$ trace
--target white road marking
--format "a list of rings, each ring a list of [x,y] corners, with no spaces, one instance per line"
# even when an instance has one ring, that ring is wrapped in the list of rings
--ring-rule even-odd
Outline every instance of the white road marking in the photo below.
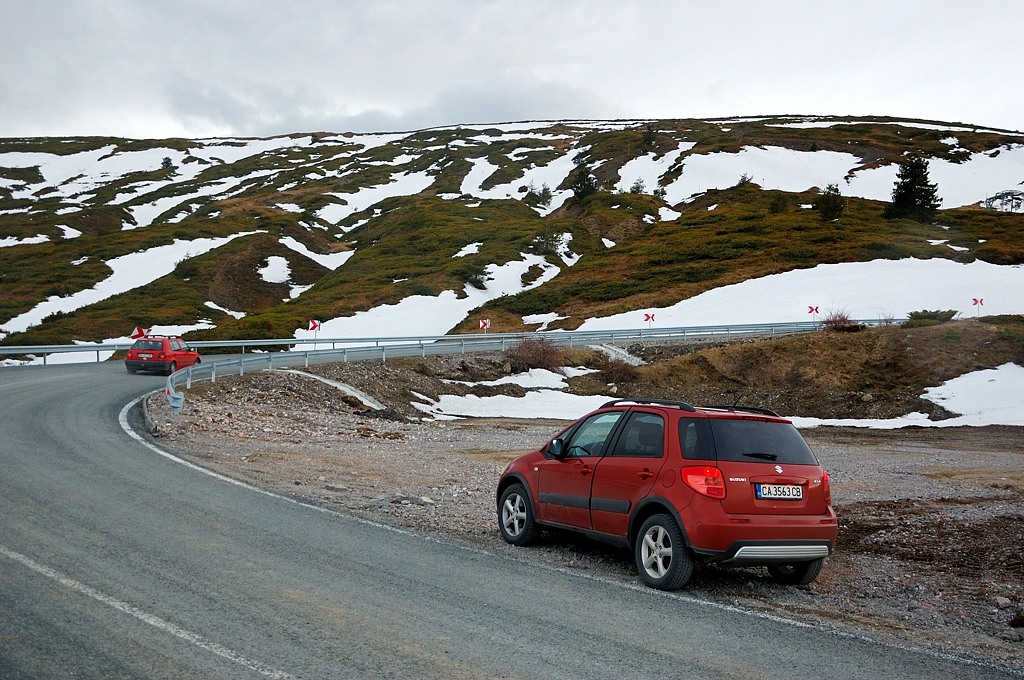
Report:
[[[196,633],[184,629],[129,604],[116,599],[94,589],[70,577],[33,560],[0,544],[0,554],[79,593],[86,595],[101,603],[131,616],[162,631],[170,634],[267,677],[277,680],[295,680],[294,676],[282,671],[273,669],[259,662],[251,660],[232,650],[204,638]]]

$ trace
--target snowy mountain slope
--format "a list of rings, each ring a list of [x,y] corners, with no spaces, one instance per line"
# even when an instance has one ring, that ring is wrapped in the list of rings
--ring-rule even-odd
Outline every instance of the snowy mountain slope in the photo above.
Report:
[[[475,311],[492,314],[509,329],[524,325],[517,304],[534,313],[560,313],[569,328],[609,312],[673,304],[702,291],[773,272],[767,265],[667,247],[703,229],[750,228],[748,211],[780,193],[792,194],[792,206],[806,205],[824,185],[835,183],[851,202],[849,231],[777,256],[782,272],[846,258],[948,257],[966,264],[976,258],[1004,266],[1021,262],[1019,215],[996,220],[976,209],[988,197],[1024,183],[1024,137],[1020,133],[921,121],[770,117],[711,121],[568,121],[466,126],[387,134],[308,134],[268,139],[149,140],[83,139],[0,139],[0,329],[18,343],[117,338],[136,325],[168,324],[236,335],[279,337],[305,328],[305,319],[376,319],[385,310],[429,301],[446,312],[432,315],[428,334],[457,328]],[[894,185],[897,162],[908,153],[926,154],[945,209],[958,208],[953,231],[908,225],[863,236]],[[824,226],[795,207],[778,227],[765,210],[763,243],[783,244]],[[586,204],[573,203],[572,182],[582,166],[605,188]],[[671,275],[639,285],[617,285],[649,266],[650,252],[665,252],[658,267]],[[338,321],[336,327],[370,332],[381,321],[356,326]],[[901,241],[898,251],[876,253],[887,241]],[[710,270],[694,272],[693,262],[717,262]],[[478,243],[477,250],[455,258],[467,245]],[[952,248],[935,248],[945,234]],[[758,248],[733,241],[728,249]],[[733,191],[747,183],[758,193]]]

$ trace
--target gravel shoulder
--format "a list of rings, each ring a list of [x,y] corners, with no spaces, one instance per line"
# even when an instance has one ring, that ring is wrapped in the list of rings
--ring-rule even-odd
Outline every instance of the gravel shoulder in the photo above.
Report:
[[[1020,428],[989,427],[882,431],[823,428],[803,432],[830,475],[840,527],[839,544],[816,582],[804,588],[774,585],[763,569],[700,567],[687,590],[696,598],[777,615],[899,645],[908,645],[1024,673],[1024,431]],[[390,407],[369,413],[356,399],[325,383],[294,372],[264,372],[193,385],[182,414],[172,413],[162,394],[151,395],[146,402],[158,445],[204,467],[276,492],[337,511],[488,550],[497,554],[555,565],[624,582],[638,581],[630,553],[568,534],[546,533],[538,546],[523,549],[504,544],[497,531],[494,488],[506,461],[541,444],[566,423],[559,421],[476,419],[427,422],[409,419],[408,390],[436,394],[443,365],[426,372],[421,366],[362,363],[317,369],[321,375],[346,382]]]

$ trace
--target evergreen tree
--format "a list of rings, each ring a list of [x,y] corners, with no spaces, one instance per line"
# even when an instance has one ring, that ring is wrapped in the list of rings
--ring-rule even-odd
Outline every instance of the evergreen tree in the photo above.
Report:
[[[654,147],[657,141],[657,133],[652,125],[649,124],[644,126],[642,136],[642,148],[646,149],[650,149]]]
[[[542,189],[538,190],[531,181],[526,193],[524,199],[528,204],[543,207],[549,206],[553,198],[552,192],[547,183],[542,184]]]
[[[929,221],[942,203],[937,194],[937,185],[929,183],[927,159],[913,156],[900,164],[897,174],[897,179],[892,194],[892,200],[883,213],[884,218],[908,218],[920,221]]]
[[[585,166],[579,166],[576,172],[574,179],[570,188],[574,194],[574,201],[580,202],[585,198],[598,190],[598,184],[596,178],[593,177]]]
[[[838,185],[834,184],[829,184],[821,193],[814,206],[819,212],[822,221],[829,222],[836,220],[842,215],[846,207],[846,201],[839,191]]]

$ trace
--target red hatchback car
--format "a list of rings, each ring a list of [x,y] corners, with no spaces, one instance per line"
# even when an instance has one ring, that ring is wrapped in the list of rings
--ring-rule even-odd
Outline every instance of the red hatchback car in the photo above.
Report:
[[[170,336],[146,336],[137,340],[127,352],[125,360],[125,365],[128,372],[133,374],[139,371],[158,371],[169,375],[179,369],[202,362],[199,353],[187,345],[182,338]]]
[[[633,549],[639,576],[651,587],[668,590],[681,588],[690,579],[695,563],[766,566],[775,581],[793,586],[813,582],[835,543],[838,524],[832,507],[829,477],[792,423],[768,410],[749,407],[695,407],[681,402],[637,399],[612,401],[561,431],[541,449],[512,460],[501,475],[496,493],[500,535],[510,544],[525,545],[536,539],[542,526],[568,529]]]

